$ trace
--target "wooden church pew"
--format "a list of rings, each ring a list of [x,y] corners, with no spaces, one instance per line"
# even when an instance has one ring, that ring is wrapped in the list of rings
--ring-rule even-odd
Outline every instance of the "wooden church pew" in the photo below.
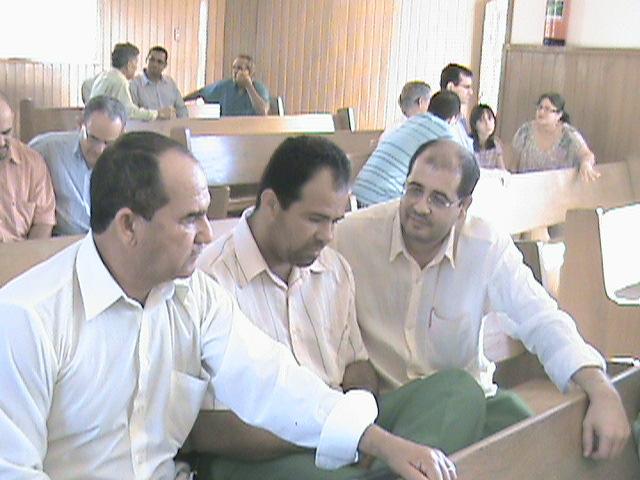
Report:
[[[81,234],[74,236],[66,236],[43,239],[26,240],[18,242],[0,243],[0,287],[9,281],[37,264],[46,260],[66,247],[79,240],[84,237]],[[238,218],[232,218],[228,219],[219,219],[210,221],[214,239],[223,235],[232,229],[238,222]]]
[[[70,131],[78,128],[81,122],[81,118],[83,109],[79,107],[51,108],[38,108],[31,99],[24,99],[20,101],[19,122],[19,130],[20,140],[27,144],[31,139],[40,134],[52,131]]]
[[[263,135],[283,133],[333,133],[335,129],[332,116],[328,114],[302,114],[298,115],[262,116],[222,117],[218,119],[190,118],[181,118],[169,120],[159,120],[148,122],[129,120],[125,128],[126,131],[153,131],[170,137],[173,128],[187,128],[191,130],[193,135]]]
[[[264,135],[235,135],[197,134],[186,128],[174,128],[170,136],[189,148],[202,165],[210,186],[228,185],[231,189],[230,211],[238,211],[254,203],[257,186],[263,171],[276,147],[290,136],[290,133],[284,133]],[[372,151],[379,135],[379,131],[361,131],[357,132],[342,131],[323,135],[343,149],[352,162],[352,177],[353,179]]]
[[[568,169],[518,174],[510,174],[494,170],[482,170],[480,180],[473,195],[473,201],[469,210],[470,214],[488,219],[513,235],[539,227],[544,227],[564,222],[567,210],[579,208],[608,208],[626,205],[640,200],[640,177],[632,175],[633,162],[622,161],[598,165],[597,169],[601,174],[600,178],[592,182],[581,181],[574,169]]]
[[[629,206],[607,210],[601,209],[575,210],[568,212],[565,230],[566,255],[562,269],[558,304],[575,318],[581,332],[587,340],[608,356],[640,356],[640,288],[635,288],[640,282],[640,216],[640,203]]]

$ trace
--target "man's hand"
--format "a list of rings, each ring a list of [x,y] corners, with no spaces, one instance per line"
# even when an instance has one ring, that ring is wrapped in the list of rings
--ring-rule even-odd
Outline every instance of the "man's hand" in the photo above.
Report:
[[[169,107],[165,107],[158,110],[158,117],[156,118],[164,120],[175,118],[176,116],[175,108],[171,106]]]
[[[397,474],[407,480],[455,480],[457,476],[454,464],[439,450],[414,443],[396,436],[375,425],[371,425],[365,431],[360,441],[359,451],[373,455],[382,460]]]
[[[602,460],[614,458],[620,455],[630,435],[630,426],[618,393],[600,369],[587,367],[580,370],[574,374],[573,380],[584,389],[589,398],[589,406],[583,421],[583,453],[585,457]]]
[[[250,85],[252,85],[252,81],[251,77],[249,73],[245,71],[240,71],[237,75],[235,80],[238,85],[245,89]]]

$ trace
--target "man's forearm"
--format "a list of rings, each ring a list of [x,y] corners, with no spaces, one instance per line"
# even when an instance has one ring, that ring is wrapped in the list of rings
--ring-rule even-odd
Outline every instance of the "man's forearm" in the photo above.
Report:
[[[246,90],[248,94],[253,108],[256,114],[264,116],[268,114],[269,106],[268,102],[266,101],[260,96],[252,82],[247,85]]]
[[[198,89],[198,90],[192,92],[183,97],[183,100],[186,101],[195,100],[198,98],[202,97],[201,90],[202,89]]]
[[[592,366],[594,367],[585,367],[581,368],[573,374],[572,379],[580,388],[582,388],[590,399],[594,396],[604,392],[610,392],[614,389],[610,381],[600,367]]]
[[[355,389],[361,389],[369,391],[376,397],[378,393],[378,378],[371,364],[368,360],[359,361],[353,362],[345,368],[342,385],[343,391],[347,391]]]
[[[36,239],[47,238],[51,237],[53,227],[52,225],[38,224],[33,224],[30,229],[28,233],[28,239]]]
[[[291,453],[303,451],[304,449],[288,442],[265,430],[251,426],[245,423],[231,411],[220,410],[201,411],[190,435],[190,444],[196,451],[209,453],[245,461],[259,461],[273,459]]]

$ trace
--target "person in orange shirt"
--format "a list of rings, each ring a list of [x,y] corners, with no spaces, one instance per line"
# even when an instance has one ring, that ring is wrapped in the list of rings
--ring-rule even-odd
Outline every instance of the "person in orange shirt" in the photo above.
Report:
[[[14,119],[14,114],[7,97],[0,91],[0,243],[31,238],[41,238],[50,237],[55,221],[55,199],[49,173],[42,156],[12,136]]]

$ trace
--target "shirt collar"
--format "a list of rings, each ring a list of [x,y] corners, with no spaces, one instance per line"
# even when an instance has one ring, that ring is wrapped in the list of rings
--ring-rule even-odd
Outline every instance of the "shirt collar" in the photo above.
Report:
[[[81,242],[76,259],[75,267],[86,320],[90,321],[106,310],[122,298],[128,301],[133,302],[126,294],[108,270],[96,248],[92,232],[90,231]],[[165,282],[153,288],[148,297],[147,305],[154,305],[172,297],[175,293],[183,301],[189,289],[189,279],[178,279],[171,281]]]
[[[446,240],[442,245],[429,265],[434,265],[446,258],[450,261],[451,265],[455,268],[455,254],[459,236],[460,222],[458,222],[451,229]],[[399,210],[397,207],[393,219],[389,257],[390,262],[394,260],[399,254],[403,254],[408,258],[412,258],[407,250],[402,235]]]
[[[81,147],[82,134],[80,131],[78,134],[78,139],[76,145],[74,149],[74,156],[75,156],[83,162],[88,169],[89,167]]]
[[[112,68],[113,71],[117,73],[115,74],[125,79],[126,82],[130,82],[129,81],[122,71],[116,68]]]
[[[9,138],[9,160],[14,163],[19,165],[21,162],[20,156],[17,152],[15,144],[15,140],[11,138],[10,140]]]
[[[147,68],[143,69],[143,74],[142,76],[143,82],[145,86],[151,83],[155,83],[157,82],[152,82],[147,75]],[[165,76],[161,75],[160,80],[156,83],[161,83],[165,81],[164,77]]]
[[[254,206],[244,211],[240,220],[234,229],[233,234],[236,255],[240,266],[243,272],[243,277],[240,281],[241,288],[243,288],[262,272],[269,272],[269,268],[257,244],[248,224],[248,219],[254,211]],[[304,270],[309,270],[310,272],[317,273],[325,271],[326,267],[321,259],[322,251],[318,258],[308,267],[293,267],[290,277],[290,283],[295,282],[302,274]]]

